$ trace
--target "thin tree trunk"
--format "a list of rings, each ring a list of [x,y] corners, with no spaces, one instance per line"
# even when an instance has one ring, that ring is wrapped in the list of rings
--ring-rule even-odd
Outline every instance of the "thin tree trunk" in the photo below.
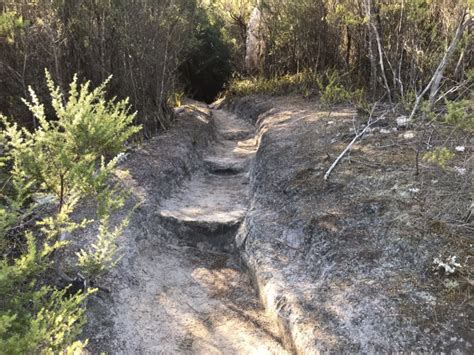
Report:
[[[373,34],[371,28],[371,9],[372,5],[371,0],[366,0],[366,8],[367,6],[366,12],[368,19],[368,25],[367,27],[369,40],[368,47],[370,64],[371,68],[370,83],[372,94],[375,94],[376,89],[377,75],[377,66],[373,48]]]
[[[433,75],[431,79],[427,85],[420,94],[416,96],[415,103],[413,107],[412,111],[409,117],[409,121],[413,118],[418,109],[421,100],[427,92],[431,90],[429,100],[429,110],[433,107],[440,85],[444,72],[451,58],[457,43],[461,37],[465,29],[471,22],[471,18],[469,14],[467,14],[465,9],[463,13],[461,20],[454,35],[450,45],[445,52],[443,57]]]
[[[347,41],[346,58],[346,63],[348,70],[350,67],[350,57],[352,41],[352,36],[351,38],[349,26],[346,26],[347,37]]]
[[[461,20],[457,28],[454,36],[440,63],[433,76],[430,93],[429,100],[429,107],[432,108],[442,80],[444,72],[455,50],[457,44],[461,38],[463,34],[466,27],[470,24],[471,20],[470,14],[467,13],[467,10],[464,10],[462,14]]]
[[[392,104],[392,96],[385,72],[385,70],[383,58],[383,52],[381,40],[377,29],[376,25],[372,23],[372,27],[374,31],[376,38],[377,45],[379,57],[379,63],[384,84],[388,97],[390,104]]]

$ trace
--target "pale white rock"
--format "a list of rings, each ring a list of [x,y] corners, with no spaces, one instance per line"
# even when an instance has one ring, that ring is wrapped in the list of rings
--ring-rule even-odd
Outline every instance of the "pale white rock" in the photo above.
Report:
[[[396,120],[397,125],[401,127],[406,127],[410,122],[410,121],[407,116],[399,116]]]
[[[409,139],[413,139],[415,137],[415,133],[412,131],[408,131],[403,134],[403,138],[408,140]]]
[[[289,229],[284,231],[283,236],[286,245],[293,249],[300,249],[304,244],[304,232],[301,230]]]
[[[128,153],[124,153],[122,152],[118,154],[116,158],[118,163],[120,164],[121,163],[125,162],[128,158],[129,154]]]
[[[465,151],[465,147],[463,146],[456,146],[455,149],[457,152],[463,152]]]
[[[465,175],[466,171],[466,169],[464,168],[460,168],[462,167],[455,166],[454,168],[457,174],[462,176]]]
[[[37,205],[40,206],[56,203],[57,198],[56,197],[54,194],[44,194],[38,193],[33,196],[33,198]]]
[[[461,264],[457,262],[457,256],[450,256],[444,261],[443,261],[439,258],[434,258],[433,263],[435,269],[439,271],[439,270],[443,269],[446,274],[451,274],[455,273],[457,269],[461,268],[462,266]]]

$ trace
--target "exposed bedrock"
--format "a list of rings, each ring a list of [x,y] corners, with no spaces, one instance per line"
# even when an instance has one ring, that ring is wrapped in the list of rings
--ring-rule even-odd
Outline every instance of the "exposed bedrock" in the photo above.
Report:
[[[120,242],[124,257],[103,283],[112,293],[93,298],[89,306],[89,323],[85,334],[91,341],[91,351],[127,354],[162,353],[218,354],[287,354],[274,323],[267,317],[247,274],[242,269],[234,247],[235,236],[248,208],[249,177],[248,170],[256,148],[253,126],[229,113],[218,110],[212,112],[197,102],[178,110],[178,117],[173,128],[154,141],[145,143],[141,148],[131,153],[123,167],[123,182],[132,189],[131,207],[139,200],[142,204],[134,215]]]
[[[472,306],[465,302],[454,302],[442,288],[442,282],[431,270],[432,261],[439,251],[451,243],[450,236],[435,236],[422,233],[416,224],[419,213],[411,195],[402,193],[412,188],[413,180],[411,161],[396,164],[396,154],[406,154],[394,144],[386,169],[343,161],[328,184],[322,178],[330,163],[327,156],[327,141],[340,137],[351,129],[355,112],[349,107],[334,107],[330,118],[313,103],[295,98],[250,97],[224,104],[238,116],[256,123],[258,148],[251,172],[250,208],[239,230],[236,243],[242,258],[252,275],[262,301],[274,320],[278,322],[287,347],[300,354],[312,354],[320,351],[379,352],[404,351],[428,352],[437,351],[467,353],[472,352]],[[355,148],[354,160],[371,159],[369,150],[361,156]],[[331,153],[333,159],[345,146],[342,142]]]

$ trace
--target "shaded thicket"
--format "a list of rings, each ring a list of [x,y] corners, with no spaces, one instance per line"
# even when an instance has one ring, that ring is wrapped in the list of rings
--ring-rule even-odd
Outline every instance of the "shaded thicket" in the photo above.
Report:
[[[230,49],[233,69],[237,74],[245,72],[245,65],[246,45],[248,25],[252,10],[258,2],[255,0],[203,0],[203,5],[212,21],[219,23],[219,28],[224,40]]]
[[[196,12],[196,26],[192,35],[190,44],[184,55],[185,59],[179,69],[181,82],[187,95],[191,96],[195,99],[211,103],[223,88],[225,84],[231,76],[233,70],[231,52],[231,47],[225,38],[222,29],[224,22],[221,18],[213,16],[203,8],[199,8]]]
[[[130,97],[133,108],[139,112],[138,120],[144,127],[143,133],[146,137],[169,123],[169,114],[166,103],[169,94],[178,87],[177,71],[183,60],[183,55],[192,44],[190,38],[196,25],[195,13],[197,8],[195,1],[183,0],[142,0],[134,1],[124,0],[104,1],[88,0],[78,1],[56,0],[52,1],[2,0],[0,6],[0,111],[31,127],[36,124],[20,102],[20,97],[26,97],[28,85],[32,85],[42,97],[45,93],[43,74],[45,67],[50,71],[55,81],[63,87],[70,81],[76,72],[80,78],[91,80],[96,85],[112,74],[114,78],[110,84],[109,95],[123,98]]]

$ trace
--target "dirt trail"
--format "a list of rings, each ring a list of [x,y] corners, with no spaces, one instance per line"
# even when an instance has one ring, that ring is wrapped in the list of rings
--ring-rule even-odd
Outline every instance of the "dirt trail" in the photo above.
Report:
[[[134,279],[120,285],[114,298],[114,339],[110,339],[110,348],[116,353],[134,354],[139,353],[245,354],[285,354],[274,327],[261,306],[245,272],[241,270],[237,258],[232,252],[232,242],[238,227],[246,212],[248,201],[248,169],[255,152],[254,127],[224,111],[214,110],[214,117],[218,139],[210,148],[204,160],[208,171],[195,174],[180,191],[161,203],[156,213],[157,222],[180,241],[173,244],[159,237],[141,243],[136,257],[127,264],[128,272]]]

